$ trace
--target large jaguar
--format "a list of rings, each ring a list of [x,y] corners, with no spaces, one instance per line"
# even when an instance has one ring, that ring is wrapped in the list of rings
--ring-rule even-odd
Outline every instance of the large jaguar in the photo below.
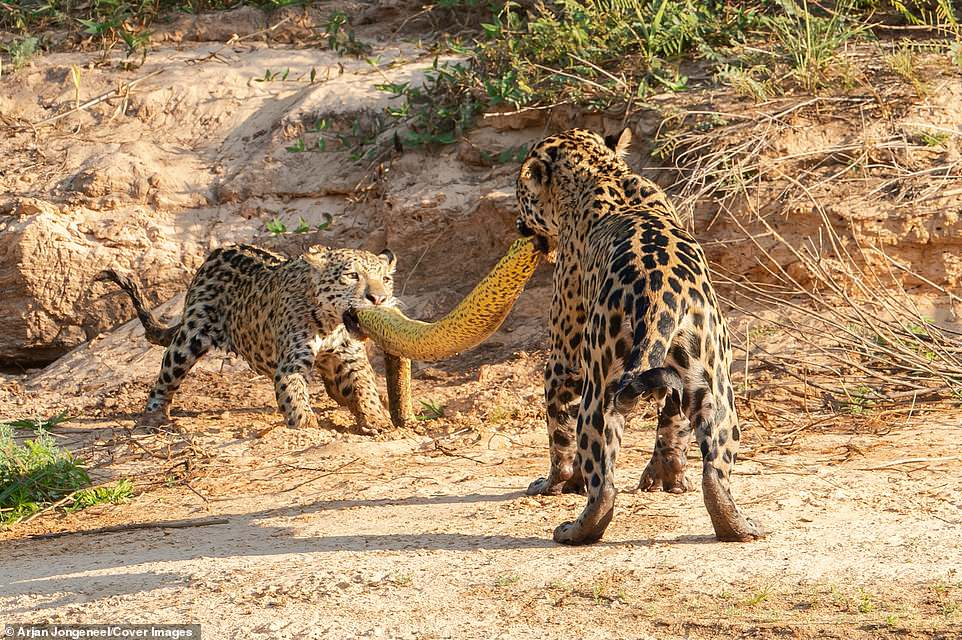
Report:
[[[614,475],[626,415],[642,397],[659,402],[657,439],[651,460],[641,476],[640,489],[682,492],[691,488],[685,477],[686,451],[693,431],[702,455],[702,490],[717,539],[747,541],[762,536],[761,529],[739,511],[730,494],[729,481],[740,438],[730,374],[731,347],[701,247],[683,227],[666,195],[652,182],[634,173],[623,159],[632,140],[629,129],[608,139],[588,130],[576,129],[544,138],[529,151],[517,178],[518,231],[557,251],[549,322],[550,352],[544,374],[550,453],[549,475],[530,483],[529,495],[587,490],[588,504],[576,520],[559,525],[554,532],[554,540],[572,545],[598,541],[612,519],[616,493]]]

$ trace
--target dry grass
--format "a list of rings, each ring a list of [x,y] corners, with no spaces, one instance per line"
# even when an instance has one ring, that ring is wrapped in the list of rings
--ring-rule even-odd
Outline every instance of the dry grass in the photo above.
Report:
[[[801,247],[794,247],[762,218],[766,231],[797,260],[810,280],[804,283],[794,276],[743,227],[771,278],[769,283],[750,282],[721,273],[715,275],[735,292],[728,302],[747,314],[773,324],[793,338],[796,349],[785,352],[771,352],[757,346],[756,359],[774,366],[778,371],[827,393],[833,407],[855,412],[865,408],[885,404],[944,402],[962,403],[962,333],[930,319],[918,305],[917,298],[906,291],[899,276],[905,274],[923,279],[908,267],[892,259],[877,247],[864,247],[857,243],[857,232],[853,232],[855,255],[847,247],[823,212],[823,235]],[[739,302],[748,298],[785,313],[773,319]],[[889,267],[884,273],[864,266],[862,255],[866,252],[881,256]],[[947,299],[962,301],[958,296],[931,282],[926,286]]]
[[[731,228],[758,263],[753,282],[716,264],[715,276],[731,305],[777,331],[783,338],[775,348],[770,340],[742,342],[752,362],[811,390],[832,413],[850,415],[894,409],[911,413],[926,405],[962,406],[962,335],[954,325],[935,321],[922,305],[925,300],[952,307],[962,298],[885,253],[881,240],[867,235],[853,219],[840,214],[839,194],[854,189],[868,200],[885,198],[888,209],[909,214],[962,193],[962,162],[957,155],[941,153],[943,146],[957,144],[958,130],[905,120],[916,97],[905,84],[888,77],[884,83],[866,84],[860,95],[806,97],[769,101],[749,109],[679,111],[664,120],[655,147],[679,178],[672,188],[683,214],[712,211],[707,230],[720,222]],[[810,237],[800,242],[798,233],[783,234],[784,223],[792,210],[805,211]],[[836,142],[825,130],[825,125],[846,122],[844,141]],[[826,144],[797,144],[786,153],[785,140],[794,137],[803,141],[822,140]],[[871,121],[882,119],[886,127],[873,126]]]

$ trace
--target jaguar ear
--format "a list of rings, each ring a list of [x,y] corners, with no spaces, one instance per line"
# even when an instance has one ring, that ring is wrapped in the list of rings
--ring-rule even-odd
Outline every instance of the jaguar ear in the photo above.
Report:
[[[618,134],[611,134],[604,137],[606,146],[612,150],[620,157],[624,158],[627,154],[630,148],[632,136],[630,128],[626,127]]]
[[[537,157],[531,157],[525,161],[520,170],[519,178],[529,190],[536,192],[540,191],[548,182],[550,177],[550,171],[548,166],[544,161]]]
[[[302,254],[302,258],[317,267],[322,267],[326,264],[328,257],[328,247],[321,245],[312,245]]]
[[[389,272],[393,273],[396,267],[396,256],[390,249],[386,248],[377,256],[388,268]]]

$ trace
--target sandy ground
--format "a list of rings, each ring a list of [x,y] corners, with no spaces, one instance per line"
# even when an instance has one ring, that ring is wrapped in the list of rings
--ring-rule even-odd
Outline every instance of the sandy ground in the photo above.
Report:
[[[543,267],[499,332],[481,348],[447,362],[415,366],[415,398],[443,408],[445,416],[375,439],[350,434],[351,417],[314,389],[321,429],[293,431],[281,427],[270,384],[234,358],[210,357],[193,371],[174,403],[175,431],[152,435],[134,427],[163,352],[146,344],[132,322],[98,336],[131,313],[114,297],[68,281],[36,290],[51,326],[75,328],[57,349],[79,346],[44,369],[0,376],[0,420],[68,411],[77,418],[54,429],[57,440],[89,461],[96,482],[131,477],[138,488],[131,502],[68,515],[52,513],[0,532],[0,621],[115,622],[200,622],[206,638],[882,638],[962,638],[962,419],[958,410],[915,407],[834,415],[823,399],[757,368],[736,350],[744,449],[732,484],[738,502],[770,531],[766,539],[750,544],[716,543],[699,491],[679,496],[633,491],[655,440],[651,415],[637,415],[630,423],[619,465],[617,514],[602,543],[571,549],[550,542],[553,527],[579,513],[582,497],[526,498],[522,490],[548,468],[541,380],[551,271]],[[314,225],[333,213],[335,225],[310,239],[328,244],[396,249],[407,312],[416,317],[435,318],[469,289],[512,238],[514,166],[481,166],[478,147],[494,153],[542,135],[544,123],[482,127],[457,148],[395,157],[371,183],[371,165],[349,161],[350,149],[334,142],[389,102],[375,84],[421,78],[434,57],[399,33],[405,12],[358,30],[373,46],[374,65],[297,43],[297,30],[223,44],[234,33],[252,35],[265,26],[246,13],[226,21],[208,43],[179,42],[174,27],[138,71],[98,66],[94,52],[47,55],[3,82],[0,116],[32,123],[66,110],[75,98],[67,77],[71,63],[82,65],[84,98],[157,71],[129,95],[78,113],[39,134],[21,128],[0,140],[0,190],[43,202],[0,211],[0,233],[19,233],[17,224],[63,224],[66,249],[56,270],[38,266],[33,273],[65,273],[84,260],[81,276],[111,260],[139,270],[168,318],[176,314],[185,280],[209,247],[235,240],[271,241],[263,225],[277,216],[293,227],[302,216]],[[904,256],[929,256],[944,284],[958,276],[956,253],[933,254],[930,246],[954,247],[958,208],[948,199],[885,223],[892,240],[910,238]],[[730,272],[749,269],[754,257],[705,212],[697,213],[698,236]],[[867,182],[818,194],[824,202],[855,200],[877,186]],[[916,107],[942,117],[958,104],[948,89]],[[332,142],[327,152],[291,153],[285,149],[300,137],[314,144],[327,134]],[[748,335],[750,319],[732,312],[733,336]],[[810,226],[786,203],[785,228]],[[865,198],[843,212],[875,210],[876,200]],[[334,124],[330,134],[310,130],[322,116]],[[159,525],[113,533],[101,529],[153,523]],[[462,276],[452,283],[451,256],[458,256]],[[194,522],[184,529],[158,526],[172,519]],[[290,68],[286,80],[254,80]],[[313,67],[324,82],[305,80]]]
[[[738,501],[771,531],[767,539],[749,544],[716,543],[698,491],[680,496],[632,492],[654,439],[651,420],[638,416],[628,430],[618,475],[621,492],[615,519],[602,543],[581,549],[552,544],[551,529],[581,509],[581,496],[530,498],[522,489],[547,466],[536,370],[543,352],[478,367],[477,356],[419,372],[415,393],[446,407],[447,417],[423,423],[427,436],[403,431],[378,442],[330,429],[292,431],[278,426],[268,382],[245,371],[200,371],[187,383],[175,416],[182,435],[129,432],[147,385],[143,381],[55,431],[62,440],[100,455],[103,473],[132,475],[145,480],[142,492],[128,504],[31,522],[0,534],[5,552],[0,560],[0,610],[6,620],[77,622],[200,622],[213,638],[448,638],[532,637],[641,638],[790,637],[794,638],[959,637],[962,633],[962,530],[957,421],[891,419],[871,428],[864,421],[823,431],[804,415],[770,433],[757,425],[747,431],[734,485]],[[216,515],[227,523],[179,529],[156,528],[31,540],[28,535],[177,519],[200,520]],[[344,430],[350,418],[327,400],[318,401],[323,424]],[[30,395],[32,407],[46,395],[52,405],[61,399],[37,386]]]

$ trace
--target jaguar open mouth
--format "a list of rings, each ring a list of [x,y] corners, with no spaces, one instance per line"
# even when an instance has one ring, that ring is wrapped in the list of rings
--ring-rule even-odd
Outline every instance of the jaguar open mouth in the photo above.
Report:
[[[547,256],[550,251],[549,242],[547,238],[543,236],[535,233],[532,237],[532,241],[536,249],[543,255]]]
[[[524,222],[519,218],[516,222],[516,226],[518,231],[523,238],[531,238],[536,249],[544,255],[548,254],[550,249],[548,239],[541,235],[536,233]]]
[[[367,335],[361,326],[357,315],[357,311],[353,308],[346,311],[342,314],[342,320],[345,327],[351,336],[357,339],[363,339],[367,338]]]

